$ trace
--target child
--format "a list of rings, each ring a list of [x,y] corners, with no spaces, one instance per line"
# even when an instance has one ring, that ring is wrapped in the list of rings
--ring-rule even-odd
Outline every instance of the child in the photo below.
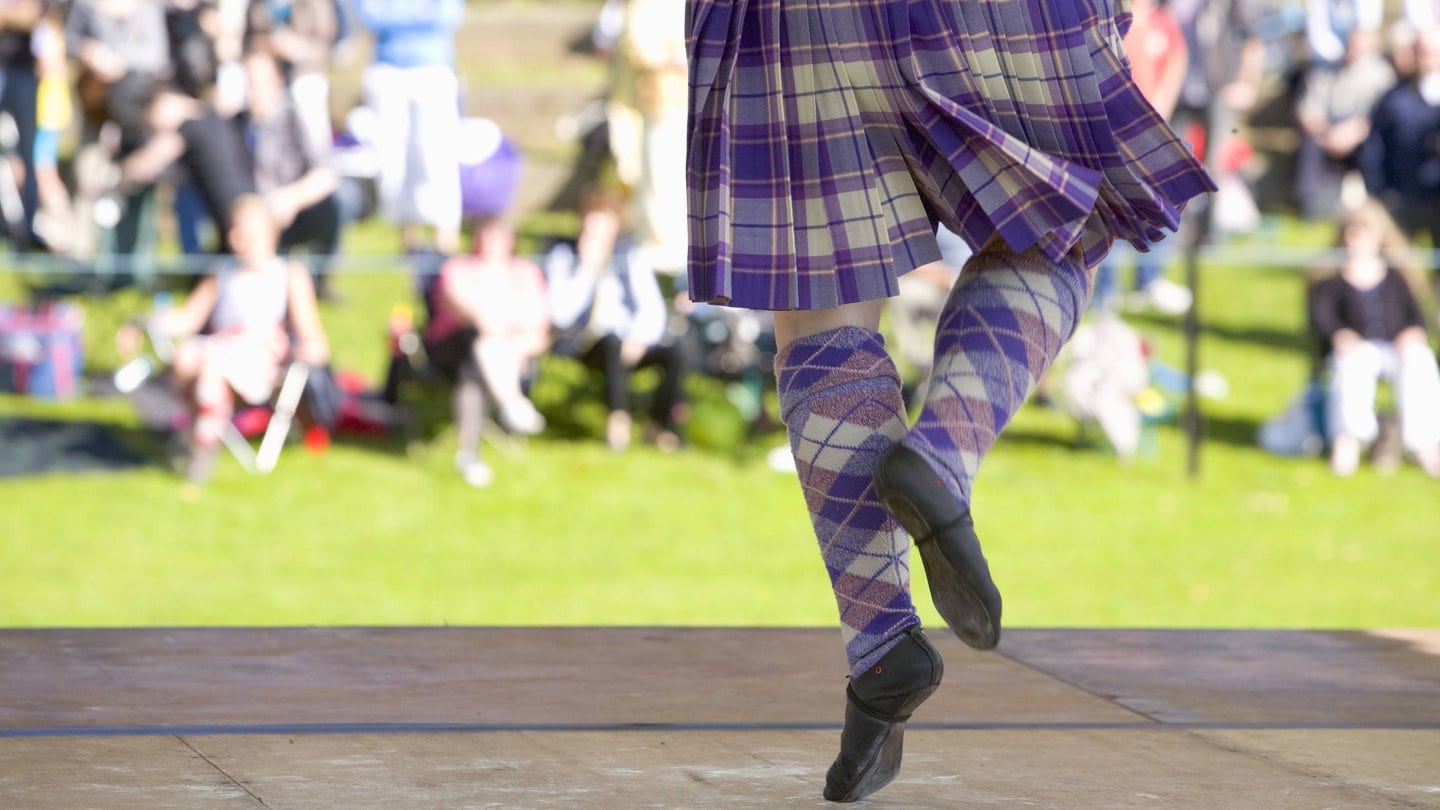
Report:
[[[267,403],[279,379],[283,363],[292,358],[316,367],[327,363],[330,351],[319,317],[313,284],[303,265],[276,256],[279,229],[262,198],[250,194],[237,199],[230,211],[230,242],[234,255],[198,284],[182,306],[160,314],[155,327],[162,333],[182,340],[174,356],[174,379],[196,409],[185,476],[193,483],[203,483],[209,477],[225,424],[233,417],[235,395],[250,405]]]

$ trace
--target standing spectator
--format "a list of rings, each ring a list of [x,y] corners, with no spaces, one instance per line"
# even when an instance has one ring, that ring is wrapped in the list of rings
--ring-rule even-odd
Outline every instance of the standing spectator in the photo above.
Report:
[[[248,50],[266,51],[275,57],[282,66],[288,91],[306,136],[312,143],[310,150],[328,152],[333,139],[330,112],[330,88],[328,72],[331,51],[339,34],[339,20],[336,0],[252,0],[247,28]]]
[[[204,0],[166,0],[166,20],[170,51],[174,59],[172,71],[174,85],[191,96],[215,103],[214,89],[217,79],[217,58],[214,31],[215,11],[212,5]]]
[[[123,159],[143,147],[149,136],[146,101],[154,96],[157,87],[173,77],[173,64],[164,3],[153,0],[73,0],[66,22],[66,46],[77,65],[76,96],[84,116],[81,151],[78,161],[102,165],[107,158]],[[153,182],[128,187],[113,225],[112,252],[129,257],[152,255],[156,247]],[[116,138],[101,141],[101,126],[113,121],[119,132]],[[90,200],[81,199],[77,208],[90,211]]]
[[[422,247],[422,229],[427,226],[434,229],[434,248],[447,255],[458,250],[461,212],[458,135],[460,130],[459,86],[455,68],[455,32],[464,18],[464,0],[360,0],[359,16],[375,38],[373,63],[366,69],[363,81],[366,104],[374,110],[380,122],[377,146],[380,158],[379,192],[384,213],[399,224],[406,249],[416,250]]]
[[[256,190],[262,195],[282,230],[278,246],[282,252],[303,247],[308,253],[317,293],[323,299],[334,299],[329,270],[340,244],[342,225],[341,208],[336,194],[339,178],[330,164],[328,143],[317,142],[307,130],[303,114],[287,91],[279,65],[271,54],[262,50],[252,52],[244,58],[249,92],[247,114],[243,116]]]
[[[1341,217],[1339,242],[1346,252],[1339,272],[1312,285],[1309,301],[1309,321],[1323,343],[1330,370],[1326,412],[1331,445],[1331,468],[1339,477],[1355,473],[1363,447],[1375,440],[1379,432],[1375,403],[1378,380],[1389,379],[1394,385],[1402,443],[1429,475],[1440,478],[1440,373],[1415,296],[1396,262],[1406,262],[1408,245],[1382,206],[1373,201]]]
[[[33,159],[38,193],[38,207],[35,228],[39,236],[53,250],[70,253],[77,243],[69,190],[59,170],[59,156],[62,137],[73,123],[74,109],[71,90],[69,61],[63,34],[63,24],[58,8],[51,5],[46,16],[35,29],[34,42],[39,80],[37,92],[36,133]]]
[[[1171,0],[1171,5],[1185,35],[1189,65],[1176,107],[1175,119],[1181,133],[1192,123],[1203,124],[1213,116],[1209,129],[1216,134],[1234,132],[1240,115],[1252,108],[1257,99],[1264,58],[1263,45],[1255,34],[1256,16],[1252,0]]]
[[[205,0],[214,10],[210,25],[213,39],[216,64],[215,95],[214,101],[217,109],[226,115],[235,115],[244,106],[245,80],[242,60],[251,6],[257,0]],[[258,0],[263,4],[269,0]]]
[[[1132,5],[1132,24],[1123,41],[1135,83],[1161,116],[1169,122],[1173,119],[1189,64],[1188,48],[1179,21],[1166,0],[1135,0]],[[1181,314],[1191,306],[1193,296],[1190,290],[1164,277],[1164,264],[1169,252],[1161,241],[1142,253],[1120,245],[1098,266],[1093,304],[1096,309],[1112,309],[1118,297],[1117,272],[1119,261],[1126,256],[1133,256],[1135,268],[1131,300],[1138,308],[1151,308],[1166,314]]]
[[[1380,52],[1378,30],[1363,27],[1350,30],[1345,60],[1339,65],[1314,64],[1305,71],[1302,91],[1295,106],[1301,139],[1296,155],[1296,174],[1294,196],[1302,215],[1312,220],[1334,216],[1346,175],[1355,169],[1355,153],[1370,133],[1371,111],[1378,100],[1395,82],[1395,72]]]
[[[1171,124],[1178,133],[1202,142],[1207,166],[1220,190],[1214,196],[1212,203],[1202,209],[1218,224],[1226,214],[1254,208],[1253,196],[1237,168],[1222,161],[1227,141],[1237,135],[1243,118],[1257,103],[1264,62],[1264,47],[1256,32],[1256,0],[1170,0],[1185,36],[1190,63]],[[1234,214],[1243,227],[1244,215]]]
[[[165,4],[151,0],[74,0],[66,22],[67,48],[78,64],[77,92],[89,123],[94,128],[108,118],[127,124],[133,123],[133,110],[127,109],[129,98],[112,96],[110,92],[118,82],[130,75],[136,83],[154,84],[167,80],[173,75],[173,63],[166,20]]]
[[[1402,19],[1417,32],[1433,29],[1440,25],[1440,0],[1403,0],[1402,7]]]
[[[40,201],[34,159],[37,124],[37,100],[38,78],[33,36],[45,13],[45,4],[40,0],[0,0],[0,110],[11,115],[18,133],[17,151],[24,172],[20,185],[19,210],[4,210],[4,217],[11,243],[19,248],[28,248],[37,242],[34,227],[35,215]]]
[[[1417,33],[1416,48],[1417,75],[1399,81],[1381,97],[1371,115],[1370,132],[1357,155],[1367,190],[1381,201],[1407,237],[1413,240],[1418,234],[1427,233],[1432,246],[1440,246],[1440,28]]]
[[[1305,38],[1309,64],[1313,67],[1337,68],[1347,61],[1348,53],[1352,46],[1351,35],[1355,30],[1378,31],[1383,21],[1384,5],[1383,0],[1305,0]]]
[[[612,120],[619,114],[633,119],[635,157],[616,161],[620,167],[634,166],[633,177],[622,178],[633,186],[634,235],[642,260],[662,273],[677,274],[685,267],[686,255],[685,151],[687,144],[687,80],[683,4],[670,0],[628,0],[617,52],[617,75],[611,100]],[[624,138],[611,147],[625,150]]]

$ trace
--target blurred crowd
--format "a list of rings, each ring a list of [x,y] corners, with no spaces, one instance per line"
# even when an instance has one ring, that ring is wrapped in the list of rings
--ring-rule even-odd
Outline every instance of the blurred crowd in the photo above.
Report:
[[[1440,287],[1433,248],[1440,248],[1440,3],[1418,0],[1389,5],[1381,0],[1307,0],[1289,3],[1242,0],[1135,0],[1133,24],[1124,42],[1135,78],[1159,112],[1203,154],[1219,188],[1200,217],[1191,215],[1180,237],[1134,256],[1134,286],[1122,295],[1115,270],[1130,251],[1117,250],[1100,269],[1094,305],[1099,313],[1072,345],[1072,366],[1060,385],[1078,419],[1098,422],[1122,458],[1135,452],[1145,411],[1143,394],[1157,388],[1153,367],[1148,380],[1145,342],[1112,316],[1139,307],[1177,315],[1190,309],[1193,292],[1163,276],[1172,244],[1253,232],[1260,223],[1260,191],[1303,219],[1334,224],[1334,251],[1307,271],[1306,318],[1315,349],[1312,375],[1296,405],[1261,427],[1261,445],[1280,453],[1328,453],[1331,469],[1341,477],[1354,473],[1367,449],[1378,467],[1391,470],[1407,455],[1432,477],[1440,477],[1440,380],[1434,347],[1435,294]],[[1279,121],[1284,147],[1259,144],[1261,131]],[[1377,411],[1380,383],[1391,385],[1393,414]],[[1261,145],[1286,171],[1256,167]],[[1171,389],[1202,388],[1205,379],[1172,384]]]
[[[409,256],[422,314],[391,319],[395,352],[382,398],[397,406],[423,381],[447,390],[458,431],[457,470],[477,487],[490,482],[479,439],[489,428],[524,436],[548,429],[529,396],[537,361],[548,353],[571,357],[602,375],[605,442],[621,451],[637,433],[668,450],[684,439],[687,374],[707,374],[732,382],[736,407],[753,423],[765,421],[763,401],[773,341],[764,315],[690,304],[685,296],[687,96],[683,3],[673,0],[604,0],[581,47],[609,66],[602,99],[570,122],[580,146],[573,173],[553,204],[574,212],[579,231],[517,254],[515,195],[521,151],[496,123],[466,117],[456,38],[466,14],[465,0],[0,0],[0,142],[11,168],[0,172],[0,228],[14,250],[61,256],[125,284],[144,274],[159,251],[161,201],[172,206],[175,240],[205,271],[183,305],[148,319],[135,330],[167,346],[170,385],[186,405],[187,470],[202,481],[238,405],[270,402],[290,364],[323,374],[330,357],[316,301],[339,301],[332,274],[346,227],[375,213],[395,227],[397,249]],[[1177,244],[1254,230],[1260,220],[1253,125],[1267,99],[1279,99],[1286,128],[1285,203],[1302,218],[1333,223],[1345,259],[1315,270],[1308,314],[1318,347],[1314,386],[1324,391],[1314,424],[1338,474],[1352,473],[1363,450],[1381,441],[1375,381],[1392,379],[1404,449],[1431,474],[1440,477],[1440,381],[1434,370],[1434,267],[1381,251],[1361,230],[1440,248],[1440,2],[1409,0],[1134,0],[1125,48],[1137,81],[1160,113],[1203,154],[1221,190],[1171,238],[1143,251],[1117,250],[1099,271],[1092,322],[1052,391],[1080,421],[1098,422],[1121,458],[1138,453],[1145,395],[1161,379],[1124,315],[1142,308],[1175,317],[1192,306],[1192,291],[1166,276]],[[942,232],[945,261],[909,275],[889,317],[914,390],[924,386],[927,328],[969,252],[960,240]],[[361,105],[336,116],[329,78],[364,54]],[[637,408],[630,375],[650,366],[659,376]]]

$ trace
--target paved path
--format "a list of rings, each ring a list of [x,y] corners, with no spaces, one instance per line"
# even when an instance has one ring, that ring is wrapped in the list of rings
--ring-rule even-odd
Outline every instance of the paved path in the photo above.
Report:
[[[576,628],[0,630],[0,808],[219,807],[322,808],[580,807],[585,808],[821,807],[820,786],[837,742],[844,687],[837,631],[811,629]],[[1440,630],[1379,632],[1011,630],[996,653],[975,653],[948,636],[934,638],[947,662],[947,682],[913,719],[900,779],[867,802],[875,807],[1256,808],[1440,807]]]

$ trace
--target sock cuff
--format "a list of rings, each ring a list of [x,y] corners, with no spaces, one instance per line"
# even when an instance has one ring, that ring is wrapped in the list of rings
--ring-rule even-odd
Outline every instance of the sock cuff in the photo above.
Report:
[[[879,333],[862,327],[846,325],[797,338],[779,349],[774,359],[774,364],[777,374],[785,366],[794,365],[793,355],[806,355],[830,347],[837,349],[871,347],[878,353],[885,353],[883,336]]]
[[[899,372],[884,346],[883,337],[877,332],[853,326],[845,326],[800,338],[788,344],[776,355],[775,366],[782,421],[788,421],[788,415],[797,407],[814,395],[844,387],[874,388],[878,385],[898,391],[901,382]]]
[[[969,259],[961,276],[957,289],[972,280],[982,280],[988,271],[1007,270],[1025,275],[1042,275],[1053,278],[1056,285],[1065,287],[1078,298],[1087,298],[1092,287],[1096,269],[1086,264],[1084,257],[1079,251],[1073,251],[1060,260],[1053,259],[1037,248],[1016,252],[1003,243],[999,246],[990,245]]]

